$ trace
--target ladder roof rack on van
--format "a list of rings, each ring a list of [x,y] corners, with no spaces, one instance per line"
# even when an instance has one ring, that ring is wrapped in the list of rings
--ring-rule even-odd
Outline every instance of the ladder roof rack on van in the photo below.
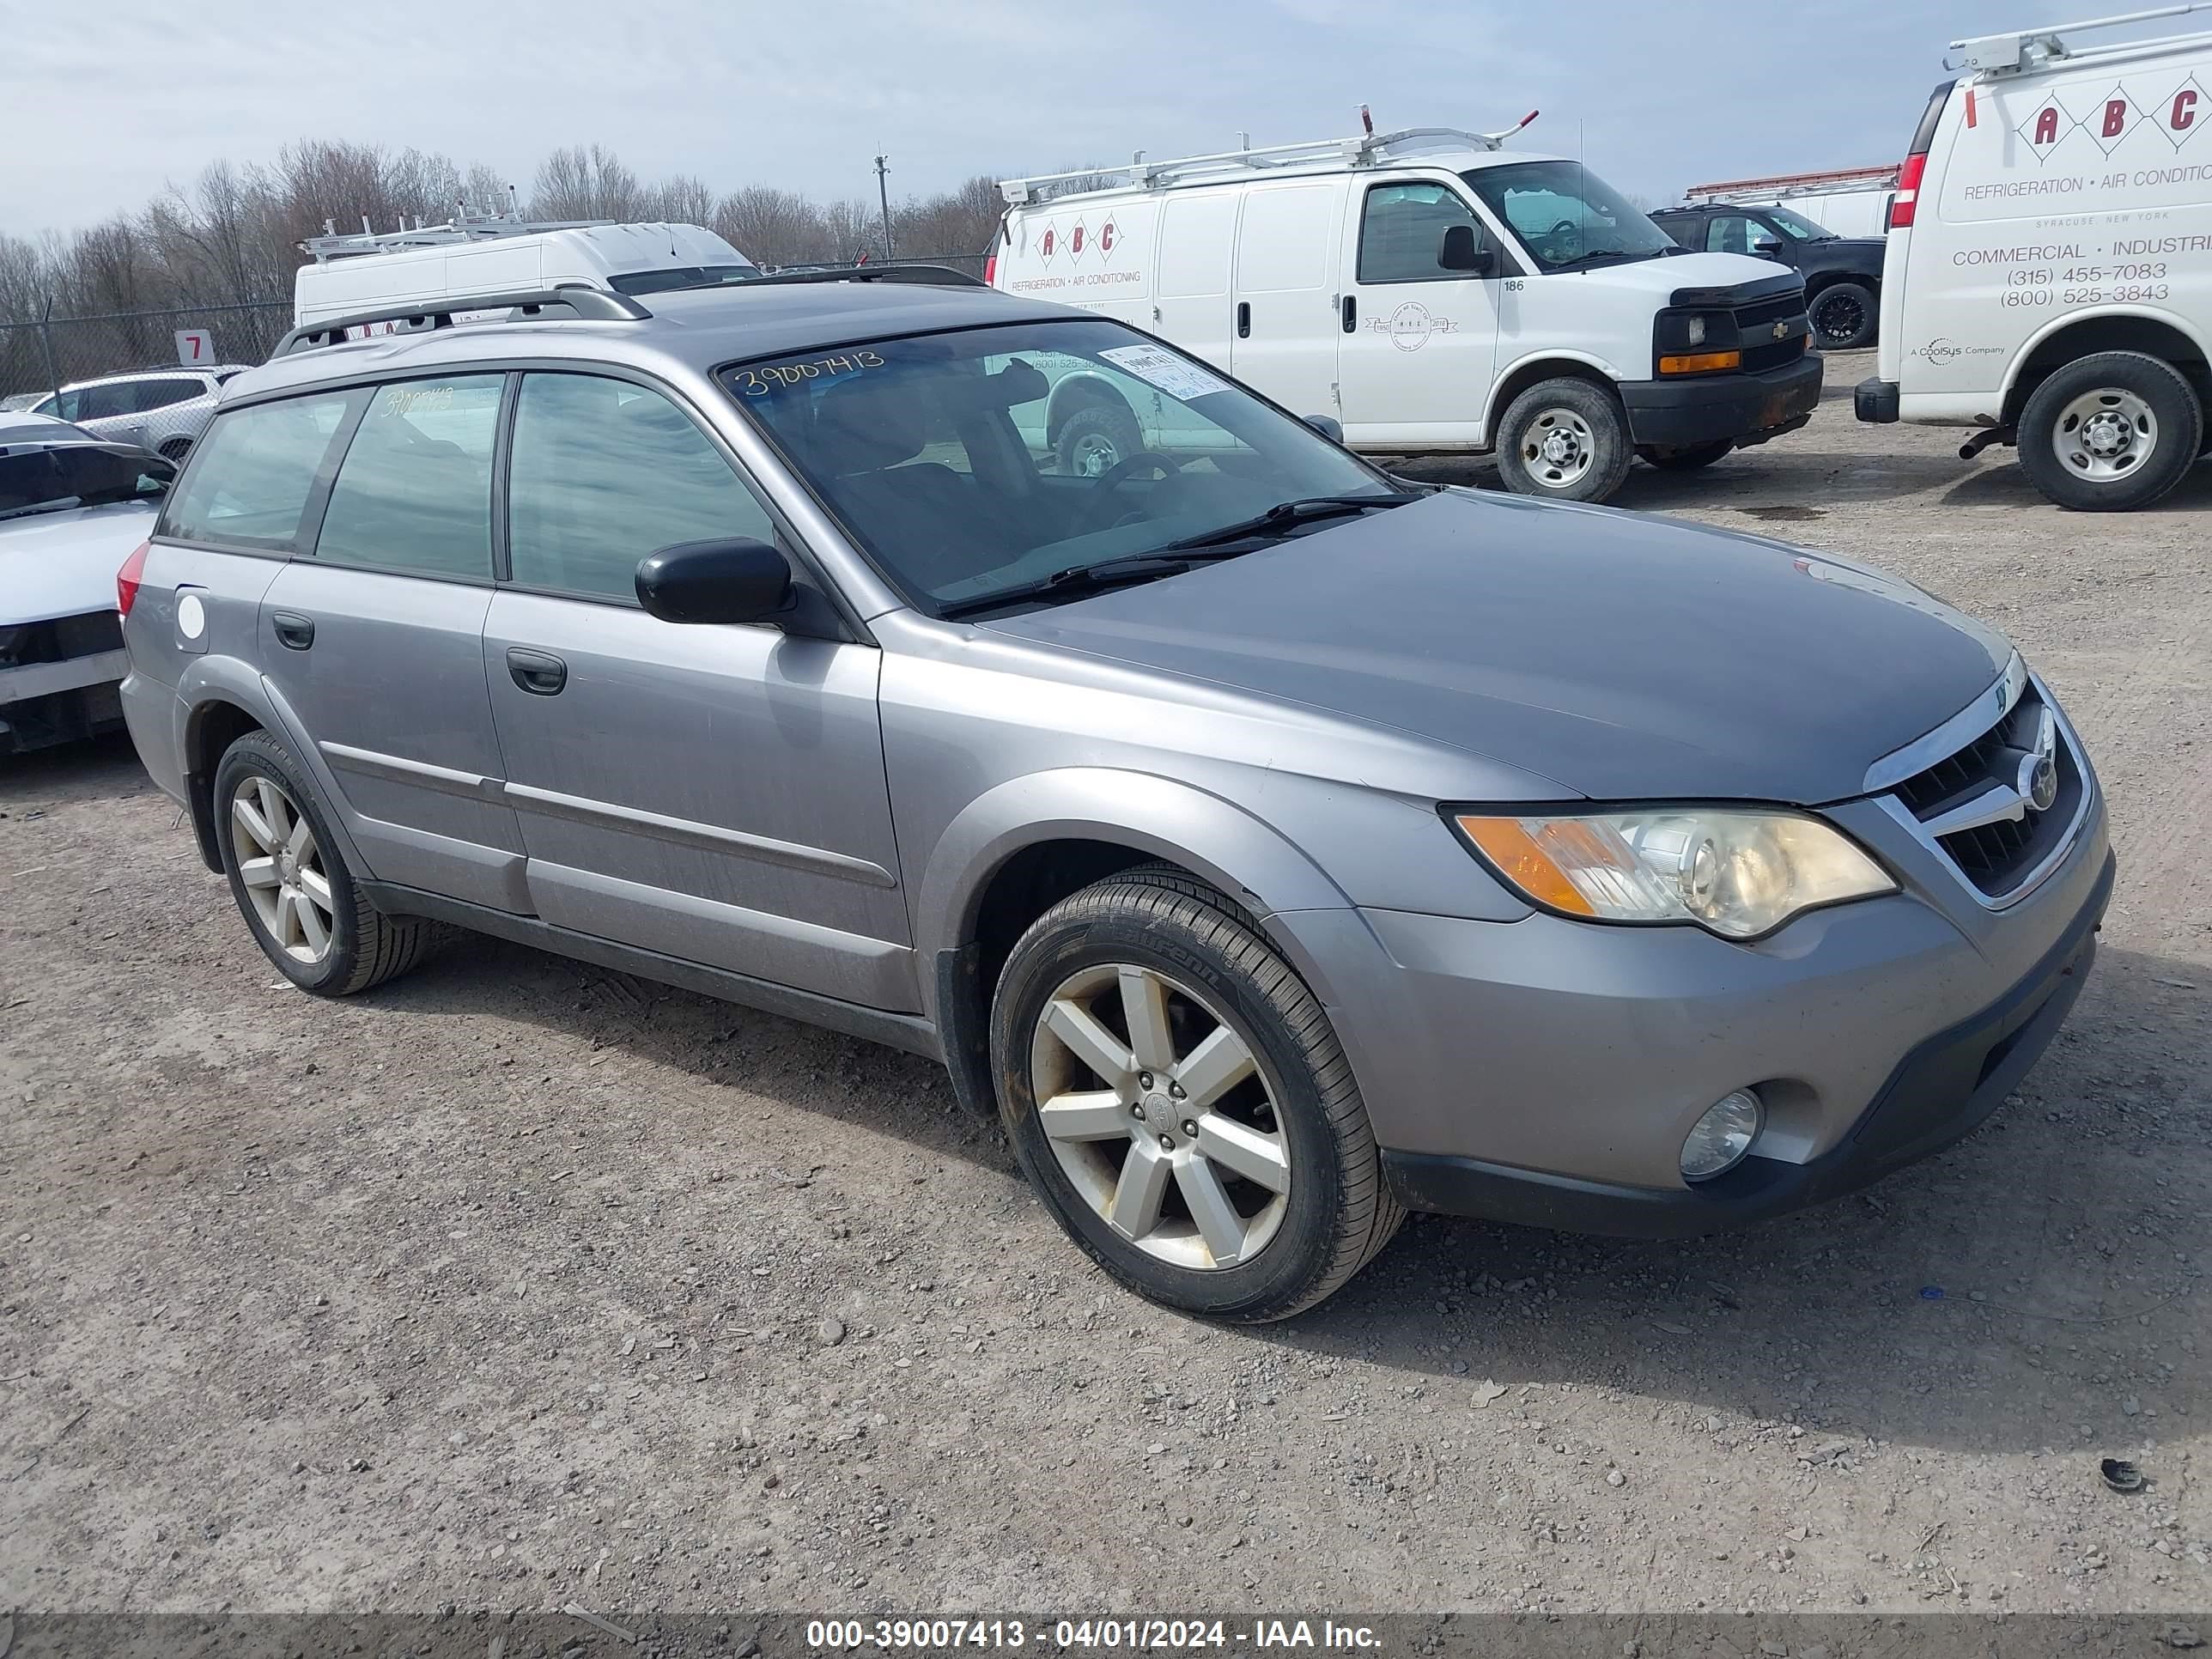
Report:
[[[2190,0],[2184,3],[2013,32],[1952,40],[1949,49],[1965,54],[1957,70],[1999,76],[2033,71],[2053,62],[2079,56],[2061,37],[2061,33],[2076,34],[2212,9],[2212,0]],[[2205,39],[2202,33],[2113,43],[2106,50],[2130,51]]]
[[[1351,137],[1260,147],[1148,162],[1139,152],[1131,163],[1115,167],[1093,167],[1000,181],[1002,198],[1012,205],[1027,205],[1040,200],[1039,187],[1076,181],[1101,180],[1094,188],[1160,187],[1194,176],[1230,176],[1332,161],[1353,168],[1376,166],[1395,150],[1456,143],[1473,149],[1495,151],[1536,117],[1533,110],[1520,123],[1496,133],[1481,133],[1443,127],[1408,128],[1385,133],[1366,132]]]
[[[428,305],[388,306],[295,327],[284,335],[270,355],[271,362],[291,354],[343,343],[349,329],[386,323],[404,323],[402,333],[453,326],[455,313],[511,308],[512,314],[502,321],[539,320],[537,313],[542,307],[565,307],[575,319],[599,321],[636,321],[648,319],[653,313],[630,296],[577,284],[551,289],[453,296]]]
[[[847,265],[784,270],[750,278],[736,286],[745,289],[772,285],[851,282],[898,283],[954,287],[989,287],[980,277],[953,267],[922,263]]]
[[[418,218],[415,225],[382,233],[369,230],[365,215],[362,233],[336,233],[331,222],[325,220],[325,235],[307,239],[297,246],[320,264],[334,259],[574,229],[588,229],[609,226],[617,222],[605,218],[535,222],[514,217],[460,214],[445,223],[424,226]]]

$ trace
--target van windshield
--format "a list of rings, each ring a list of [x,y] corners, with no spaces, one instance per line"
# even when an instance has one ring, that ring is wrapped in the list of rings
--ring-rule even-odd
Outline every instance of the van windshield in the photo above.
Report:
[[[1080,319],[990,326],[826,349],[740,364],[720,372],[724,386],[893,584],[930,613],[949,617],[1014,603],[1055,603],[1110,584],[1160,577],[1413,496],[1316,431],[1180,352],[1107,319]]]
[[[1683,252],[1653,221],[1578,162],[1561,160],[1523,162],[1468,170],[1461,178],[1510,226],[1545,272],[1561,271],[1660,257]]]
[[[661,268],[613,276],[608,280],[612,289],[627,295],[640,295],[677,289],[712,287],[753,280],[762,274],[757,267],[748,264]]]

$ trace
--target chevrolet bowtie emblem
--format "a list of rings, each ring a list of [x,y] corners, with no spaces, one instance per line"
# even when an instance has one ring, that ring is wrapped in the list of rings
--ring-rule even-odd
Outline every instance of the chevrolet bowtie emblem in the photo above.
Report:
[[[1786,337],[1789,332],[1789,326],[1786,322],[1778,321],[1772,325],[1772,337],[1778,340]]]

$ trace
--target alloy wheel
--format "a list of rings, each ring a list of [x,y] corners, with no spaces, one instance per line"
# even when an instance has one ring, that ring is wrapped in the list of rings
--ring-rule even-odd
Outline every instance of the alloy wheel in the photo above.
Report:
[[[1063,981],[1046,1002],[1031,1036],[1030,1071],[1039,1121],[1060,1168],[1082,1198],[1118,1235],[1157,1260],[1188,1269],[1215,1270],[1249,1262],[1272,1241],[1284,1219],[1293,1177],[1290,1147],[1278,1115],[1275,1091],[1248,1041],[1212,1004],[1185,984],[1149,967],[1123,963],[1085,967]]]
[[[230,802],[230,834],[240,878],[256,918],[268,936],[290,957],[309,966],[323,962],[331,949],[336,924],[330,885],[312,825],[283,787],[274,779],[256,773],[241,778]]]

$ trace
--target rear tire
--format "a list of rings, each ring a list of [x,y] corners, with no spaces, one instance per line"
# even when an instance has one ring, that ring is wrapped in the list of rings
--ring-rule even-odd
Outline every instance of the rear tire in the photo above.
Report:
[[[1694,471],[1711,465],[1734,451],[1735,446],[1731,441],[1721,441],[1713,443],[1672,449],[1662,449],[1648,447],[1638,451],[1638,454],[1653,466],[1669,471]]]
[[[1143,433],[1133,414],[1125,407],[1099,403],[1078,410],[1064,422],[1054,443],[1059,472],[1066,475],[1096,478],[1145,449]]]
[[[1140,1295],[1187,1312],[1242,1323],[1284,1319],[1336,1291],[1389,1242],[1403,1217],[1385,1187],[1373,1133],[1347,1061],[1318,1001],[1247,915],[1217,890],[1168,866],[1116,874],[1053,906],[1019,939],[1001,973],[992,1011],[991,1055],[1004,1123],[1031,1183],[1071,1237],[1109,1273]]]
[[[2170,491],[2195,463],[2202,447],[2204,414],[2195,390],[2172,364],[2143,352],[2115,351],[2094,354],[2065,365],[2044,380],[2028,398],[2015,426],[2020,463],[2043,495],[2063,507],[2087,511],[2125,511],[2150,504]]]
[[[1831,283],[1814,296],[1808,315],[1819,347],[1826,351],[1860,348],[1873,342],[1878,324],[1879,303],[1872,287],[1857,282],[1847,281]]]
[[[330,828],[328,817],[311,782],[287,750],[264,732],[241,736],[225,753],[216,769],[213,791],[216,838],[234,900],[257,944],[292,983],[316,995],[343,996],[362,991],[415,968],[439,937],[438,926],[422,919],[388,917],[375,909],[352,876]]]
[[[1633,456],[1624,412],[1612,392],[1580,379],[1563,377],[1540,382],[1515,398],[1500,423],[1496,452],[1502,480],[1515,493],[1558,500],[1602,501],[1617,491]]]

